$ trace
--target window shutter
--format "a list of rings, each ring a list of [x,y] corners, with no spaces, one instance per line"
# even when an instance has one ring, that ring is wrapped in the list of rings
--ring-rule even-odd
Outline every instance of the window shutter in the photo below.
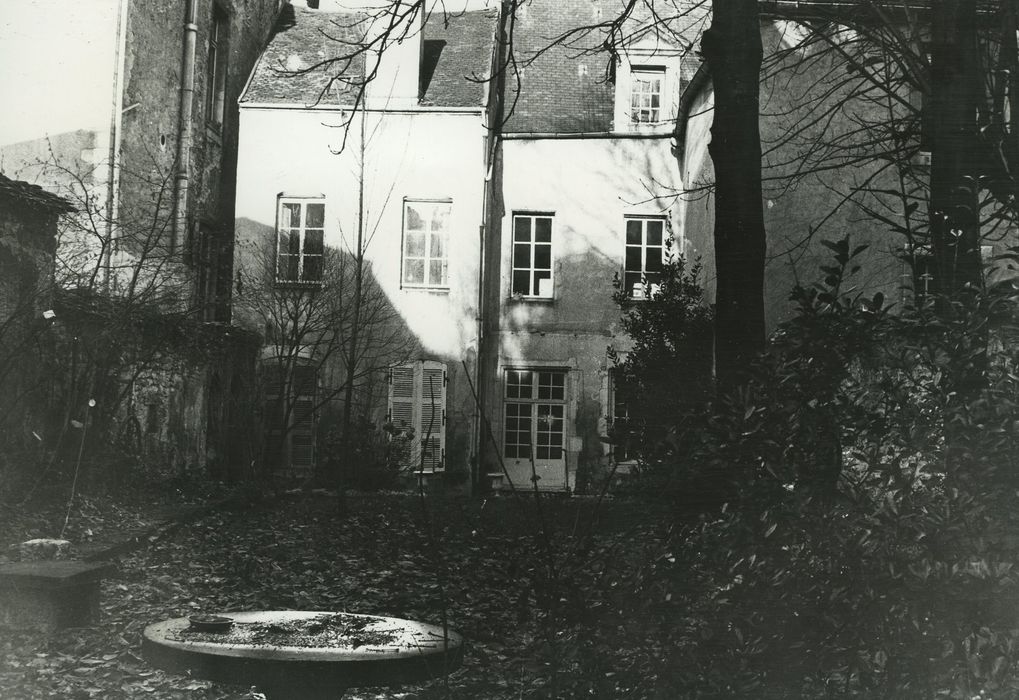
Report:
[[[424,470],[431,471],[444,468],[445,424],[446,373],[446,367],[444,363],[432,361],[425,361],[422,368],[421,397],[421,432],[419,433],[424,454]]]
[[[303,473],[310,471],[315,466],[315,409],[317,389],[317,368],[309,365],[299,365],[292,368],[292,375],[289,381],[284,380],[285,367],[270,363],[264,367],[266,437],[268,454],[280,456],[280,463],[271,466],[275,470],[291,470]],[[289,402],[293,401],[288,420],[289,429],[283,430],[282,424]]]
[[[389,404],[389,420],[397,431],[413,429],[413,439],[403,465],[408,470],[420,470],[422,466],[422,453],[424,470],[431,471],[442,469],[444,465],[445,427],[446,367],[444,363],[433,361],[420,361],[394,367],[390,373]]]
[[[291,444],[290,459],[292,468],[301,471],[310,470],[314,465],[314,398],[310,396],[301,396],[295,402],[293,410],[293,426],[290,437]]]
[[[413,363],[394,367],[390,373],[389,420],[397,430],[405,430],[415,428],[414,415],[415,391],[415,367]]]

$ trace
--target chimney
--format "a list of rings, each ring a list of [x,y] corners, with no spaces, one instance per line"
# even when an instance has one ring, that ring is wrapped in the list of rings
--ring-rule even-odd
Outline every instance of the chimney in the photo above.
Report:
[[[366,88],[366,107],[370,109],[402,109],[415,107],[419,104],[420,90],[420,69],[422,60],[424,13],[420,6],[411,12],[409,2],[391,3],[389,9],[376,13],[367,29],[368,37],[379,37],[366,57],[366,71],[371,71],[377,62],[376,75]],[[387,36],[380,36],[388,31]]]

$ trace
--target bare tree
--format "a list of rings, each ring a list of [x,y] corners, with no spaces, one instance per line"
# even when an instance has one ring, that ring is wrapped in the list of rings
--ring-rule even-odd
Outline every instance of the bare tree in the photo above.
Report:
[[[369,395],[371,384],[404,357],[406,341],[399,326],[399,317],[373,276],[364,254],[322,245],[320,261],[299,280],[286,273],[286,266],[293,264],[285,246],[289,242],[272,239],[253,244],[238,267],[242,283],[234,298],[238,313],[257,323],[264,333],[266,358],[262,371],[262,393],[266,400],[265,428],[273,435],[264,452],[267,465],[271,468],[286,466],[284,448],[300,425],[309,426],[325,407],[342,400],[344,414],[355,413],[358,389]],[[340,470],[350,465],[334,465]],[[330,478],[340,479],[336,472]]]
[[[48,414],[35,428],[40,443],[52,456],[49,465],[79,453],[86,461],[101,454],[137,455],[158,449],[169,465],[201,464],[204,457],[202,437],[180,419],[186,407],[171,387],[189,386],[196,406],[202,405],[205,379],[211,362],[228,352],[230,334],[222,327],[201,323],[206,300],[197,295],[195,277],[201,274],[186,242],[171,240],[173,179],[152,154],[138,171],[119,163],[116,182],[109,182],[109,164],[87,163],[60,156],[51,145],[48,156],[24,167],[19,176],[46,183],[68,201],[75,211],[61,218],[56,245],[46,323],[34,330],[35,364],[41,369],[36,390],[47,395]],[[120,185],[119,193],[129,190],[140,194],[125,207],[111,206],[111,194]],[[158,403],[145,402],[158,394]]]

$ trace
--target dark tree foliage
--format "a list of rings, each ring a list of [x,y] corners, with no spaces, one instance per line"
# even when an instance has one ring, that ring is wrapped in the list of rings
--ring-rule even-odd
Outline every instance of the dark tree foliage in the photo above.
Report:
[[[642,459],[653,460],[674,450],[680,416],[694,406],[702,406],[710,396],[712,385],[712,333],[714,313],[705,300],[700,264],[689,265],[683,257],[670,252],[658,279],[658,286],[645,301],[632,300],[618,277],[614,280],[614,300],[625,310],[621,320],[622,329],[632,342],[632,347],[625,355],[610,349],[610,359],[614,362],[616,403],[627,406],[628,420],[613,427],[612,440],[625,444]],[[665,248],[672,251],[672,242],[669,238]]]

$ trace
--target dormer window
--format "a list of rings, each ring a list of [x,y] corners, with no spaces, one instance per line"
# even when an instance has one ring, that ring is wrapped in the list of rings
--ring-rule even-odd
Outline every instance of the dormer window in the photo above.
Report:
[[[662,121],[662,97],[666,71],[664,67],[658,66],[634,66],[631,73],[630,100],[630,115],[632,122],[640,124],[652,124]]]
[[[655,45],[646,47],[635,46],[621,54],[615,67],[615,91],[613,109],[613,131],[625,133],[667,133],[676,118],[681,87],[681,49]]]

